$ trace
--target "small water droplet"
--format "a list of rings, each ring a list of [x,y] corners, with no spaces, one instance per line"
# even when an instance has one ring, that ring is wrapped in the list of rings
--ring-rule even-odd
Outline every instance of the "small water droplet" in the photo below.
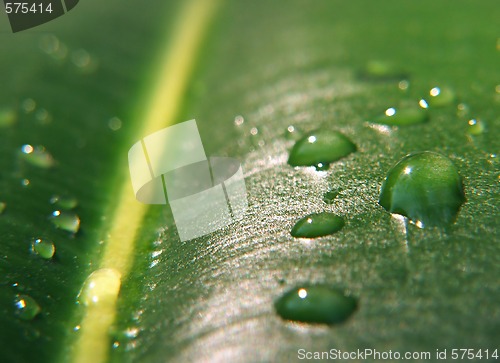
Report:
[[[250,130],[250,134],[254,136],[258,134],[259,131],[256,127],[252,127]]]
[[[456,99],[455,92],[451,89],[447,87],[433,87],[429,92],[429,96],[427,102],[430,107],[442,107],[450,105],[454,103]]]
[[[48,54],[53,54],[59,50],[60,44],[59,40],[55,35],[51,34],[47,34],[43,36],[42,36],[39,43],[41,50]]]
[[[113,131],[118,131],[122,126],[122,121],[117,117],[112,117],[112,118],[108,120],[108,127]]]
[[[386,81],[395,80],[402,80],[407,78],[407,72],[389,62],[382,61],[378,60],[372,60],[366,64],[365,68],[361,72],[361,78],[372,80],[382,80]]]
[[[357,149],[354,143],[347,137],[339,132],[323,130],[324,131],[315,131],[306,135],[297,141],[291,150],[288,162],[291,166],[319,166],[323,167],[352,153]]]
[[[405,216],[422,227],[431,226],[445,225],[454,221],[465,198],[462,181],[457,169],[450,159],[440,154],[433,152],[420,152],[406,156],[390,169],[382,186],[379,202],[387,211]]]
[[[276,311],[283,319],[288,320],[309,323],[315,323],[332,325],[341,323],[347,320],[357,308],[357,300],[353,297],[345,294],[340,290],[324,285],[303,285],[290,290],[282,295],[274,304]]]
[[[52,167],[55,165],[55,161],[50,153],[42,146],[36,146],[34,147],[28,144],[26,144],[21,147],[21,152],[20,154],[23,160],[24,160],[32,165],[42,168],[47,169]]]
[[[244,120],[243,116],[239,115],[237,116],[236,116],[234,120],[234,124],[237,126],[239,126],[243,125],[244,121]]]
[[[41,312],[41,308],[35,300],[31,296],[27,295],[17,295],[14,302],[16,315],[23,320],[32,320]]]
[[[26,179],[22,179],[21,182],[21,186],[26,187],[30,186],[30,180],[25,178]]]
[[[33,99],[29,98],[28,98],[24,100],[23,101],[21,105],[22,110],[27,114],[31,113],[32,112],[36,109],[36,103]]]
[[[104,268],[93,272],[88,276],[83,285],[77,298],[79,303],[87,306],[97,304],[103,304],[114,303],[119,292],[121,284],[121,275],[116,269]]]
[[[35,112],[35,117],[38,122],[42,125],[46,125],[50,123],[52,121],[52,117],[51,116],[47,110],[43,108],[40,109]]]
[[[388,125],[395,126],[404,126],[409,125],[420,124],[428,121],[429,117],[428,112],[424,109],[415,107],[409,108],[397,109],[392,107],[387,109],[383,115],[375,118],[374,121],[375,123]]]
[[[500,84],[498,85],[496,85],[495,88],[495,92],[500,94]]]
[[[7,206],[5,202],[0,202],[0,214],[1,214],[5,211],[6,207]]]
[[[294,237],[307,238],[313,238],[332,234],[340,230],[345,224],[344,219],[341,217],[329,212],[321,212],[307,215],[296,222],[291,231],[291,235]]]
[[[50,219],[56,227],[69,232],[73,233],[77,233],[79,229],[80,225],[80,218],[75,214],[71,212],[57,210],[52,213]]]
[[[54,195],[49,199],[50,203],[62,209],[70,210],[75,208],[78,204],[78,200],[74,197],[66,195],[61,196],[59,195]]]
[[[478,135],[482,134],[485,130],[485,125],[483,121],[479,119],[470,119],[468,122],[468,127],[467,132],[472,135]]]
[[[41,257],[45,259],[51,259],[54,255],[55,251],[55,247],[53,243],[49,241],[38,238],[39,239],[35,239],[32,243],[32,251],[37,254]]]
[[[327,204],[332,204],[336,197],[339,195],[340,191],[341,190],[336,189],[334,190],[330,190],[324,193],[323,196],[323,201]]]
[[[470,108],[467,104],[463,103],[459,103],[457,106],[457,116],[461,116],[461,117],[465,116],[470,112]]]
[[[17,118],[16,112],[14,110],[7,108],[0,108],[0,127],[8,127],[12,125],[16,122]]]
[[[398,83],[398,88],[403,91],[404,91],[408,90],[409,86],[409,81],[407,80],[403,80]]]
[[[74,65],[80,68],[84,68],[90,65],[91,59],[90,55],[86,50],[82,49],[78,49],[78,50],[73,51],[71,55],[71,59]]]

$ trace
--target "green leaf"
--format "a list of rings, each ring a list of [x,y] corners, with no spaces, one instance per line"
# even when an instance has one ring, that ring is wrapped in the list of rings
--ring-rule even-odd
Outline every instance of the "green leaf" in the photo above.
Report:
[[[374,349],[380,352],[431,352],[455,348],[498,349],[500,326],[499,286],[500,240],[498,236],[499,194],[500,106],[498,68],[500,58],[498,26],[500,10],[495,1],[449,3],[382,1],[249,2],[175,1],[167,3],[88,0],[60,19],[22,34],[1,33],[0,148],[0,201],[6,205],[0,216],[2,247],[0,256],[1,362],[296,361],[299,349],[310,351]],[[155,130],[196,117],[207,155],[238,157],[243,166],[249,203],[245,219],[196,240],[180,242],[169,207],[147,206],[135,201],[128,174],[127,151],[137,141]],[[389,169],[407,154],[420,151],[435,151],[451,159],[463,179],[466,198],[455,223],[445,228],[420,228],[388,213],[378,202],[381,186]],[[285,321],[275,312],[275,302],[284,294],[302,285],[327,285],[355,297],[359,307],[342,325],[326,326]],[[347,136],[358,148],[323,171],[286,164],[295,140],[318,129],[336,130]],[[387,108],[412,108],[435,87],[452,91],[456,97],[428,105],[428,122],[388,127],[374,122]],[[298,219],[319,211],[333,213],[345,219],[345,226],[333,235],[306,240],[292,237],[289,232]],[[65,212],[77,214],[81,222],[76,233],[55,227],[50,218],[55,210],[66,209],[50,203],[55,194],[74,197],[78,204]],[[40,238],[55,244],[55,255],[48,260],[33,252],[33,242]],[[22,145],[41,146],[52,156],[32,162],[23,153]],[[382,75],[366,77],[367,64],[392,65],[382,67]],[[481,120],[484,130],[470,134],[470,119]],[[330,205],[322,200],[329,190],[341,191]],[[33,309],[21,311],[28,319],[20,319],[19,300],[28,301]]]

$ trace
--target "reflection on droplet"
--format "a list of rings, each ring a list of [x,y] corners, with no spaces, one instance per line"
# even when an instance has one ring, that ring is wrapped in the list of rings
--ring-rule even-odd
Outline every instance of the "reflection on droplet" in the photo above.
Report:
[[[376,123],[394,126],[402,126],[418,124],[428,121],[429,117],[428,112],[424,109],[415,107],[409,108],[397,109],[392,107],[387,109],[383,115],[377,117],[372,120]]]
[[[342,158],[352,153],[357,149],[354,143],[347,137],[339,132],[326,130],[319,130],[310,133],[298,140],[293,147],[289,156],[288,163],[292,166],[314,166],[321,169],[328,168],[329,164]]]
[[[468,122],[468,127],[467,132],[472,135],[478,135],[482,134],[485,130],[485,125],[483,121],[479,119],[470,119]]]
[[[16,112],[13,110],[8,108],[4,108],[0,107],[0,127],[8,127],[12,125],[16,122],[17,118]]]
[[[382,186],[379,202],[387,211],[405,216],[416,224],[418,223],[421,227],[445,225],[451,223],[455,220],[461,206],[465,201],[465,197],[462,180],[455,165],[446,156],[433,152],[419,152],[405,157],[390,169]]]
[[[112,118],[108,120],[108,127],[113,131],[118,131],[122,126],[122,121],[117,117],[112,117]]]
[[[87,277],[82,287],[78,296],[78,303],[88,306],[95,304],[103,304],[114,303],[119,292],[121,284],[121,275],[116,269],[104,268],[95,271]]]
[[[244,122],[244,120],[243,116],[239,115],[237,116],[236,116],[234,120],[234,124],[237,126],[241,126]]]
[[[45,259],[51,259],[54,255],[55,251],[55,247],[53,243],[47,240],[43,240],[39,238],[34,240],[31,247],[32,247],[32,251],[37,254],[41,257]]]
[[[54,195],[50,198],[49,202],[57,207],[68,210],[75,208],[78,204],[78,200],[74,197],[66,195],[60,196],[62,195]]]
[[[291,231],[291,235],[294,237],[307,238],[313,238],[332,234],[340,230],[345,224],[343,218],[332,213],[324,212],[320,212],[307,215],[296,222]]]
[[[283,294],[274,304],[276,311],[281,318],[288,320],[309,323],[315,323],[332,325],[341,323],[347,320],[354,312],[357,308],[357,300],[353,297],[348,295],[337,289],[324,285],[303,285],[290,290]]]
[[[35,300],[31,296],[27,295],[17,295],[14,302],[15,308],[15,312],[18,317],[23,320],[32,320],[41,312],[41,308]]]
[[[73,233],[77,233],[79,229],[80,225],[80,218],[75,214],[71,212],[55,210],[52,214],[50,218],[52,222],[56,227],[69,232]]]
[[[28,144],[26,144],[21,147],[21,152],[20,154],[23,160],[24,160],[32,165],[45,169],[53,167],[55,165],[55,161],[50,153],[42,146],[36,146],[34,147]]]
[[[455,92],[451,89],[447,87],[433,87],[429,92],[429,96],[427,102],[430,107],[442,107],[450,105],[454,103],[456,99]]]

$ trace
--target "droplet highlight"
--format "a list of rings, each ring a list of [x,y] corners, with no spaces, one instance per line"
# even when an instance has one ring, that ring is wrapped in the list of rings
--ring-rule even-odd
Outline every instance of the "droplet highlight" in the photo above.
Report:
[[[27,295],[17,295],[14,302],[15,312],[18,317],[23,320],[32,320],[41,312],[41,308],[35,300],[31,296]]]
[[[470,119],[468,122],[468,126],[467,131],[470,135],[474,135],[475,136],[482,134],[485,130],[485,125],[483,121],[479,119]]]
[[[379,204],[391,213],[399,214],[407,217],[419,227],[436,226],[446,225],[454,222],[461,206],[466,201],[462,181],[457,169],[450,159],[438,153],[426,151],[412,154],[405,157],[390,169],[382,186]]]
[[[291,236],[299,238],[313,238],[332,234],[342,229],[345,223],[343,218],[332,213],[326,212],[316,213],[310,214],[300,219],[293,227],[291,231]]]
[[[77,233],[80,227],[80,218],[74,213],[60,210],[56,210],[51,215],[50,219],[55,226],[60,229],[73,233]]]
[[[324,285],[303,285],[290,290],[281,296],[274,304],[276,311],[281,318],[288,320],[309,323],[324,324],[331,325],[343,323],[354,313],[358,306],[357,299],[351,296],[345,294],[340,290]]]
[[[349,155],[357,150],[356,145],[346,136],[339,132],[333,131],[322,131],[320,130],[309,133],[297,141],[291,150],[288,162],[291,166],[313,166],[324,170],[329,164]]]

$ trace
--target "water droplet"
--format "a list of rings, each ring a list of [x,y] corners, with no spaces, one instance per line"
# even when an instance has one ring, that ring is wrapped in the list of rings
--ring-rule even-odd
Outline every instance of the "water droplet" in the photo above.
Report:
[[[420,152],[406,156],[390,169],[382,186],[379,202],[387,211],[405,216],[422,227],[448,224],[454,221],[465,198],[462,181],[457,169],[450,159],[438,153],[432,152]]]
[[[429,92],[429,96],[427,102],[430,107],[442,107],[450,105],[454,103],[456,99],[455,93],[452,89],[445,87],[433,87]]]
[[[337,189],[335,190],[330,190],[324,193],[323,197],[323,201],[327,204],[332,204],[335,199],[339,194],[340,192],[341,191]]]
[[[342,229],[345,223],[343,218],[331,213],[325,212],[320,212],[307,215],[296,222],[291,231],[291,235],[294,237],[313,238],[332,234]]]
[[[55,247],[53,243],[49,241],[45,240],[43,240],[39,238],[39,239],[34,240],[32,244],[32,251],[37,254],[41,257],[45,259],[51,259],[53,256],[55,252]]]
[[[374,60],[367,63],[365,67],[361,73],[361,78],[372,80],[388,80],[386,81],[395,80],[401,80],[407,78],[407,72],[389,62]]]
[[[357,149],[354,143],[344,135],[339,132],[333,131],[315,131],[306,135],[297,141],[291,150],[288,162],[291,166],[319,166],[323,167],[352,153]]]
[[[237,116],[236,116],[234,120],[234,124],[237,126],[239,126],[243,125],[244,121],[244,120],[243,116],[239,115]]]
[[[384,115],[375,118],[374,121],[376,123],[394,126],[401,126],[419,124],[428,121],[429,117],[428,112],[424,109],[415,107],[413,108],[408,108],[398,109],[391,107],[386,110]]]
[[[57,207],[68,210],[75,208],[78,204],[78,200],[74,197],[66,195],[62,196],[58,195],[55,195],[50,198],[49,202]]]
[[[116,269],[104,268],[95,271],[88,276],[83,285],[78,296],[78,302],[87,306],[95,304],[103,304],[114,303],[119,292],[121,284],[121,275]]]
[[[77,233],[79,229],[80,225],[80,218],[75,214],[71,212],[61,211],[57,210],[52,213],[50,219],[56,227],[72,233]]]
[[[470,108],[467,104],[463,103],[459,103],[457,106],[457,116],[465,116],[470,112]]]
[[[331,325],[341,323],[347,320],[357,308],[357,300],[353,297],[345,294],[341,291],[324,285],[303,285],[290,290],[281,296],[274,304],[277,312],[283,319],[308,323],[318,323]]]
[[[59,49],[60,45],[59,39],[54,35],[52,34],[45,34],[40,40],[39,45],[42,51],[43,51],[48,54],[52,54],[56,52]]]
[[[498,85],[496,85],[495,88],[495,92],[500,94],[500,84]]]
[[[51,116],[47,110],[43,108],[40,109],[35,112],[35,117],[39,124],[44,125],[48,124],[52,121],[52,117]]]
[[[256,127],[252,127],[250,130],[250,134],[254,136],[258,134],[259,131]]]
[[[468,127],[467,132],[472,135],[478,135],[482,134],[485,130],[485,126],[484,122],[478,119],[472,119],[468,121]]]
[[[36,108],[36,103],[33,99],[29,98],[27,99],[26,99],[22,102],[21,107],[25,113],[29,114],[29,113],[33,112]]]
[[[20,154],[23,160],[35,166],[46,169],[55,166],[55,161],[50,153],[42,146],[38,146],[34,147],[28,144],[26,144],[21,147],[21,152]]]
[[[16,315],[23,320],[31,320],[37,316],[41,312],[41,308],[35,300],[31,297],[27,295],[17,295],[14,303],[16,311]]]
[[[0,214],[1,214],[5,211],[6,207],[6,203],[4,202],[0,202]]]
[[[30,180],[25,178],[26,179],[22,179],[21,181],[21,185],[24,187],[26,187],[30,186]]]
[[[409,81],[407,80],[403,80],[398,83],[398,88],[403,91],[404,91],[408,90],[409,86]]]
[[[12,125],[16,122],[17,118],[16,112],[14,110],[6,108],[0,108],[0,127],[8,127]]]
[[[112,117],[112,118],[108,120],[108,127],[113,131],[118,131],[122,126],[122,121],[117,117]]]

